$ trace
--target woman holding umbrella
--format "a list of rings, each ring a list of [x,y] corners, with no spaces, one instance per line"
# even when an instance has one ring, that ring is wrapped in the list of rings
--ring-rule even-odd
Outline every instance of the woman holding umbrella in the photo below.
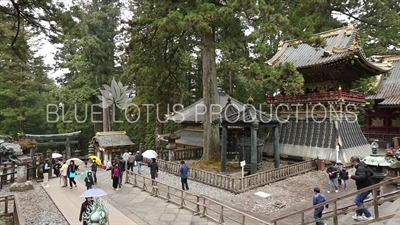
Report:
[[[75,187],[77,187],[76,180],[75,182],[76,172],[76,168],[75,164],[73,160],[70,160],[70,163],[68,167],[67,174],[67,175],[69,179],[70,189],[72,189],[73,187],[72,183],[73,185],[74,183]]]

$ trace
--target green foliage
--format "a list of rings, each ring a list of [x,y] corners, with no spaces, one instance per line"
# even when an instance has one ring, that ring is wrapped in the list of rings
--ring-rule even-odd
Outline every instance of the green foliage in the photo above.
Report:
[[[12,17],[5,15],[0,15],[2,22],[0,26],[0,34],[2,42],[0,44],[0,112],[0,133],[16,137],[18,132],[31,133],[50,133],[55,131],[55,126],[46,123],[46,102],[50,100],[49,92],[56,87],[46,74],[49,68],[44,65],[42,58],[38,57],[34,57],[34,53],[30,50],[27,42],[29,35],[22,26],[18,39],[17,39],[13,46],[17,51],[13,50],[10,44],[13,40],[17,28]]]
[[[99,106],[95,106],[98,101],[97,95],[100,95],[99,89],[104,84],[109,84],[114,77],[118,79],[120,71],[116,68],[115,61],[115,44],[114,39],[117,35],[118,18],[120,14],[119,5],[113,1],[107,0],[97,0],[90,2],[79,1],[68,11],[64,13],[67,23],[61,23],[63,33],[56,41],[63,45],[56,56],[59,63],[57,67],[60,69],[68,69],[68,71],[64,76],[56,78],[61,86],[58,90],[53,93],[56,99],[56,103],[62,102],[63,107],[59,108],[59,114],[64,116],[64,121],[60,119],[58,126],[59,132],[68,132],[81,130],[83,139],[88,141],[93,137],[95,132],[102,131],[102,118],[101,114],[102,110]]]

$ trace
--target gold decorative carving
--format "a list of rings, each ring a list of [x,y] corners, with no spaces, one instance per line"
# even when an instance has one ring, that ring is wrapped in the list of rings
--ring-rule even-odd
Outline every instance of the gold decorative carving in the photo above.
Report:
[[[391,122],[392,127],[400,127],[400,118],[393,118]]]
[[[371,121],[371,126],[376,127],[385,127],[384,123],[384,119],[383,118],[375,117],[376,118],[372,118]]]

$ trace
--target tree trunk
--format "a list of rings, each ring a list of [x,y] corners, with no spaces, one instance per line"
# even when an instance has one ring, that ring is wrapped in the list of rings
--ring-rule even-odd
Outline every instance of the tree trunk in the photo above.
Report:
[[[205,113],[203,122],[204,130],[204,135],[203,133],[204,141],[204,147],[203,151],[202,160],[209,161],[219,161],[221,156],[220,151],[220,139],[219,130],[218,126],[212,127],[211,121],[218,118],[218,114],[212,114],[211,111],[215,111],[220,109],[212,109],[209,107],[213,104],[218,104],[217,78],[216,69],[215,37],[215,31],[203,33],[202,40],[202,52],[203,94],[203,98],[204,104],[207,108]]]
[[[109,131],[109,123],[108,108],[103,108],[102,113],[102,118],[103,132],[105,132]]]

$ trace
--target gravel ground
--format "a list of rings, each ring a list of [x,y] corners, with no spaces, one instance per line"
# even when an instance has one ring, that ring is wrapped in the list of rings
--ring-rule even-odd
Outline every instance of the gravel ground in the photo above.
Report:
[[[313,194],[313,189],[318,186],[322,191],[326,193],[327,187],[327,175],[325,171],[313,171],[308,173],[289,178],[285,180],[277,182],[258,188],[236,195],[230,192],[193,181],[189,181],[189,189],[196,193],[205,195],[237,208],[239,205],[243,209],[254,213],[269,214],[294,205],[297,203],[305,201],[311,201]],[[160,181],[175,187],[181,187],[180,180],[177,176],[160,171],[159,176]],[[259,191],[265,192],[272,195],[268,198],[264,199],[253,194]],[[149,169],[146,166],[141,168],[143,168],[144,174],[149,173]]]
[[[20,207],[25,220],[25,225],[69,225],[69,224],[45,191],[39,183],[33,182],[34,188],[35,189],[24,192],[9,192],[9,185],[3,187],[0,191],[0,195],[8,195],[12,194],[18,197],[21,206]]]

